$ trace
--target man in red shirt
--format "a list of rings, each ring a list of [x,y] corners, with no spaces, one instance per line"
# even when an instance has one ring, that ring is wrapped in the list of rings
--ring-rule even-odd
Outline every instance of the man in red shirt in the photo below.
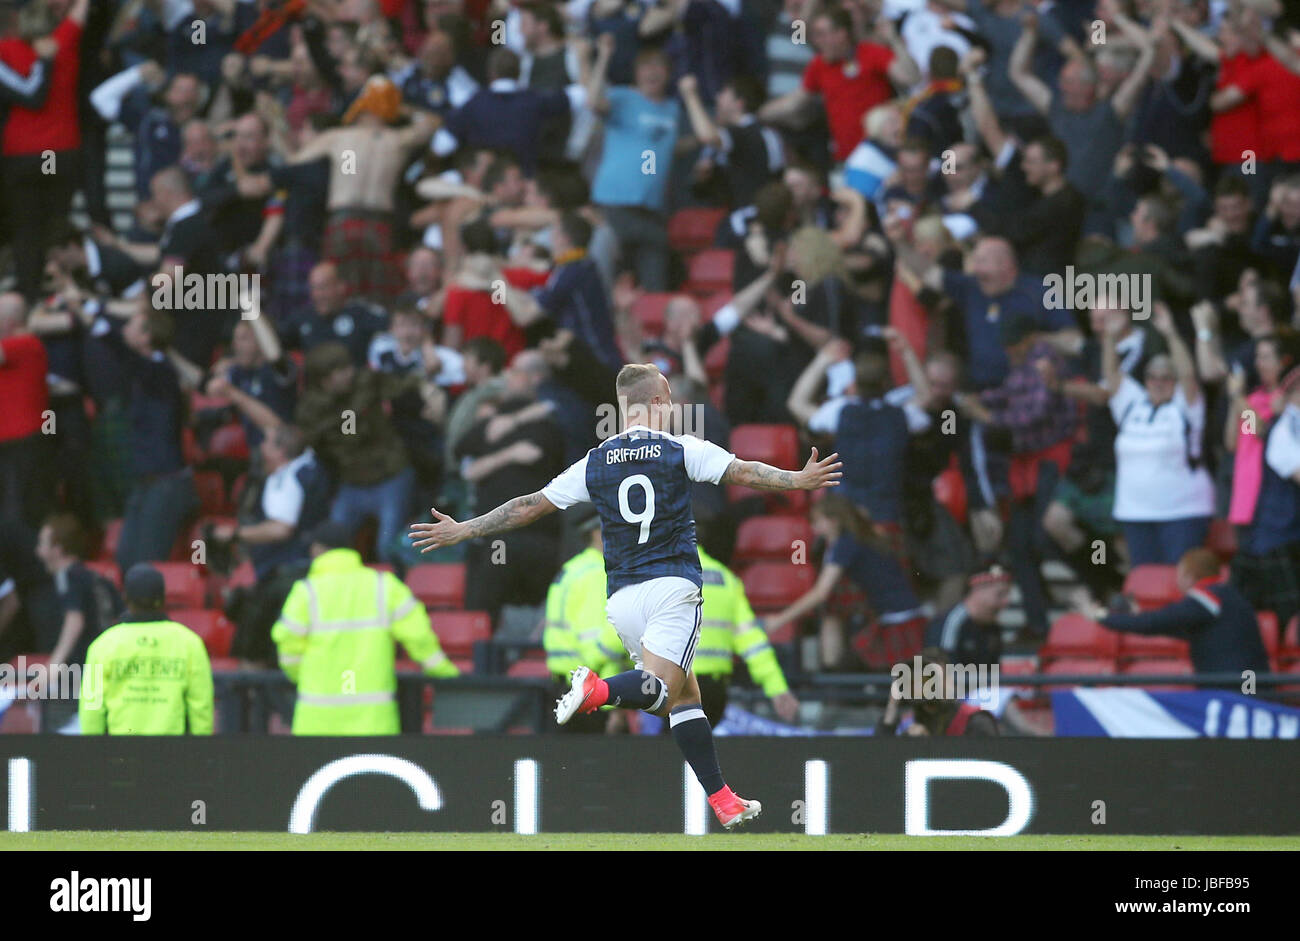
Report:
[[[515,323],[505,303],[505,293],[496,282],[499,278],[519,290],[528,290],[546,283],[548,273],[525,268],[499,268],[494,234],[485,220],[477,220],[464,227],[461,236],[467,253],[453,282],[447,288],[443,311],[443,345],[459,350],[465,341],[478,337],[492,339],[501,345],[510,360],[528,344],[523,327]]]
[[[1211,160],[1215,165],[1223,167],[1240,166],[1246,152],[1259,153],[1260,139],[1258,102],[1253,98],[1242,98],[1236,105],[1215,111],[1210,124]],[[1253,66],[1261,60],[1262,47],[1242,36],[1230,18],[1225,18],[1220,26],[1219,37],[1220,58],[1216,91],[1237,85]]]
[[[47,372],[48,363],[46,350],[40,340],[26,329],[26,304],[21,295],[12,292],[0,295],[0,518],[23,520],[36,531],[47,512],[49,495],[47,482],[53,478],[49,460],[49,439],[41,432],[48,404]]]
[[[1237,25],[1246,59],[1232,75],[1230,85],[1223,82],[1211,98],[1211,109],[1217,114],[1253,103],[1257,110],[1259,132],[1257,157],[1259,162],[1256,196],[1266,193],[1272,181],[1281,173],[1291,172],[1300,162],[1300,73],[1300,54],[1276,37],[1266,36],[1258,14],[1246,6],[1239,16]],[[1254,55],[1264,44],[1268,48],[1261,53]]]
[[[80,155],[81,141],[77,95],[81,36],[89,0],[75,0],[51,34],[58,47],[54,55],[49,89],[42,106],[34,108],[16,105],[9,110],[0,142],[6,205],[15,225],[23,233],[13,244],[19,291],[31,302],[39,293],[49,225],[67,218],[73,196],[80,183]],[[24,39],[12,37],[0,41],[0,61],[24,76],[38,60],[37,50]],[[56,14],[60,1],[49,5]]]
[[[855,42],[851,15],[842,8],[827,9],[812,20],[812,42],[818,53],[806,68],[800,88],[768,103],[759,110],[758,117],[765,122],[789,125],[800,124],[819,94],[823,101],[831,134],[835,162],[844,162],[862,138],[862,120],[867,111],[895,97],[894,84],[907,88],[921,79],[921,73],[890,23],[882,17],[878,22],[876,36],[881,42]]]

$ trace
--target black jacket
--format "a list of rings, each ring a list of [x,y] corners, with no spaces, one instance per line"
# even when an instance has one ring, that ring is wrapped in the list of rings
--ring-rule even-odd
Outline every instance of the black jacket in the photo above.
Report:
[[[1224,582],[1192,588],[1184,599],[1156,610],[1134,614],[1114,614],[1101,619],[1103,625],[1114,630],[1142,634],[1172,636],[1189,642],[1191,659],[1196,673],[1235,672],[1249,670],[1264,674],[1270,669],[1255,612],[1241,593],[1230,584]]]

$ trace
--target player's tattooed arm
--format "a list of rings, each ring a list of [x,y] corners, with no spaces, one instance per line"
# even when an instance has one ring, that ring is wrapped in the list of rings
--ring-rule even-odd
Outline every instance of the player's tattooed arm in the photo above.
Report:
[[[410,528],[410,536],[415,547],[424,552],[472,539],[495,534],[525,526],[558,509],[539,491],[513,499],[484,514],[464,522],[459,522],[431,507],[434,523],[413,523]]]
[[[718,482],[725,485],[734,484],[765,490],[815,490],[839,485],[842,465],[838,460],[838,454],[833,454],[819,461],[817,449],[813,447],[810,459],[801,471],[788,471],[773,467],[762,462],[733,460]]]
[[[735,460],[730,464],[720,480],[720,484],[737,484],[757,489],[786,490],[799,489],[796,484],[797,472],[785,471],[760,462]]]

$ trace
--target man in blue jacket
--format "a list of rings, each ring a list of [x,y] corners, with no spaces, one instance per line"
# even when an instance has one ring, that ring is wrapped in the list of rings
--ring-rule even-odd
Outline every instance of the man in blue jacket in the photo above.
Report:
[[[1169,636],[1188,641],[1192,663],[1196,673],[1239,673],[1249,670],[1259,674],[1270,670],[1255,611],[1237,589],[1222,579],[1219,558],[1209,549],[1195,548],[1182,555],[1177,568],[1177,582],[1185,597],[1160,609],[1132,614],[1110,614],[1097,618],[1102,625],[1113,630],[1143,634]]]

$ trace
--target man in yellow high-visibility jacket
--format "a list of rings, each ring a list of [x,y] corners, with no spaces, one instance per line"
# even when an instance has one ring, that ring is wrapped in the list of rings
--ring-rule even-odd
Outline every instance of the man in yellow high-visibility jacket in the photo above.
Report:
[[[327,521],[312,534],[312,562],[307,576],[294,584],[271,634],[279,650],[279,665],[298,688],[292,731],[297,735],[387,735],[401,732],[396,694],[395,645],[398,641],[429,676],[445,677],[460,673],[447,657],[432,630],[426,608],[394,574],[364,567],[359,553],[351,548],[351,532],[344,525]]]
[[[209,658],[202,640],[190,628],[168,619],[164,612],[165,584],[163,576],[151,565],[140,562],[129,569],[123,582],[128,614],[122,622],[106,630],[88,647],[78,706],[81,734],[140,735],[212,735],[214,719],[214,690]]]
[[[753,613],[740,578],[702,549],[698,548],[703,577],[700,639],[695,651],[694,667],[701,693],[702,705],[709,723],[715,727],[721,721],[727,701],[727,689],[733,670],[733,657],[737,655],[744,659],[751,678],[761,687],[780,717],[788,723],[796,718],[799,704],[789,688],[766,632]]]
[[[588,546],[564,564],[548,591],[543,639],[548,668],[559,689],[568,690],[570,672],[581,666],[587,666],[601,674],[619,672],[630,659],[605,612],[607,586],[599,517],[593,513],[579,528],[588,538]],[[606,714],[599,712],[576,716],[560,730],[578,732],[602,732],[607,730]]]

